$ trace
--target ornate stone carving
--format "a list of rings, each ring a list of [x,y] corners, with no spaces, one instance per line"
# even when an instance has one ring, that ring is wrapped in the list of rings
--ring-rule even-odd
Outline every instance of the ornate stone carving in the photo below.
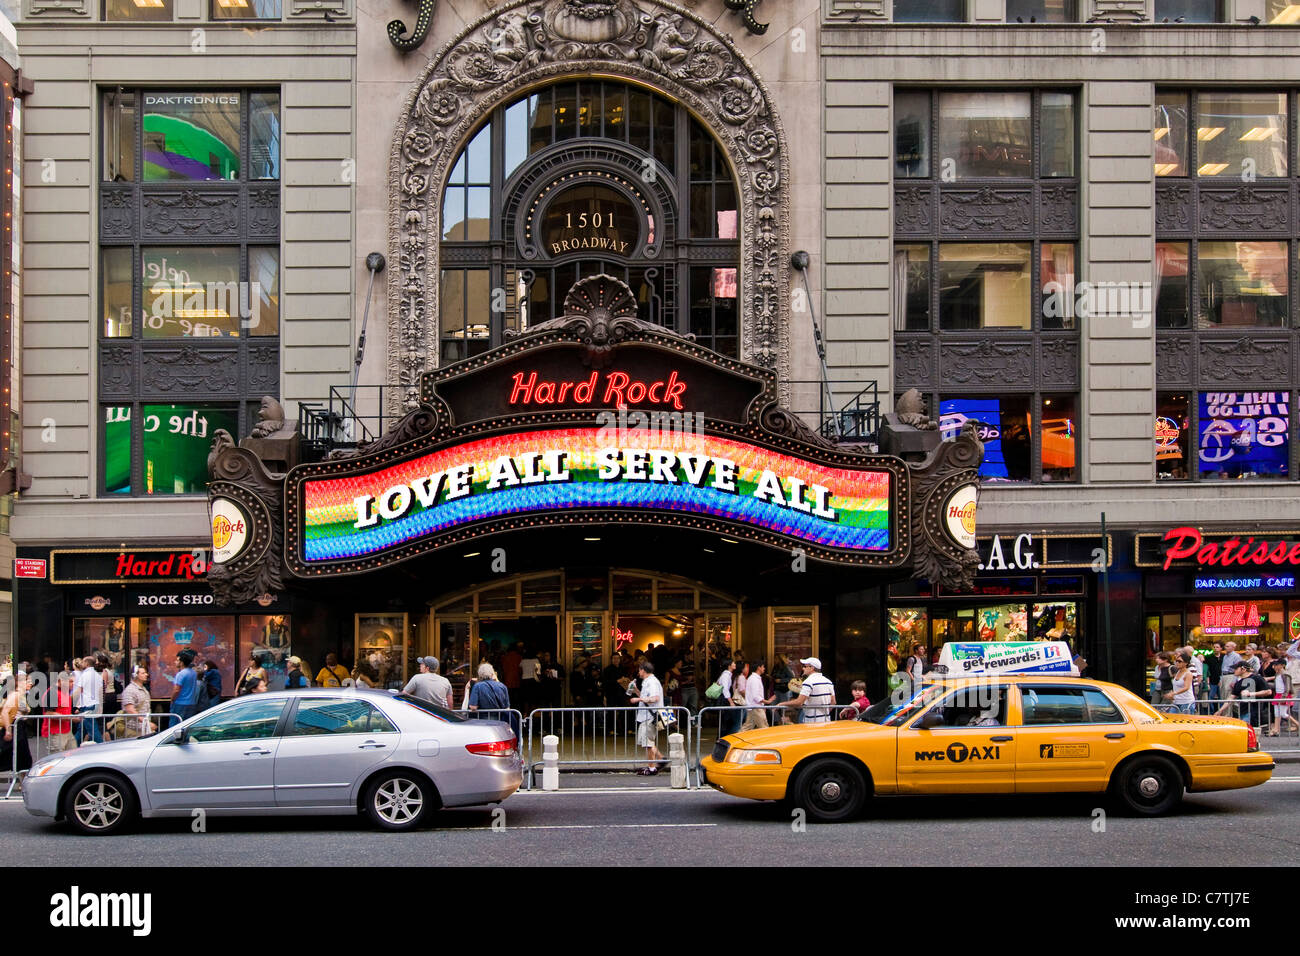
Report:
[[[1199,339],[1199,384],[1224,383],[1237,387],[1242,382],[1285,385],[1289,383],[1290,359],[1289,341],[1284,338],[1264,339],[1257,336],[1243,336],[1233,339]]]
[[[173,238],[181,236],[191,237],[204,236],[221,237],[238,235],[238,194],[233,191],[209,192],[196,189],[185,189],[177,193],[146,192],[142,200],[143,235]]]
[[[1032,231],[1032,194],[1030,188],[1010,188],[983,186],[970,189],[944,189],[940,195],[940,224],[942,229],[965,234],[971,233],[1020,234]]]
[[[866,21],[882,21],[886,20],[884,0],[829,0],[829,6],[826,12],[827,18],[834,21],[847,21],[851,22]]]
[[[1254,184],[1243,184],[1237,187],[1224,189],[1201,186],[1199,192],[1200,212],[1199,223],[1202,232],[1218,231],[1241,232],[1270,231],[1287,232],[1290,221],[1290,191],[1288,187],[1261,187]]]
[[[1094,16],[1100,21],[1111,23],[1117,22],[1124,23],[1145,22],[1148,18],[1146,12],[1146,0],[1093,0],[1093,8]]]
[[[217,430],[208,460],[210,482],[209,498],[224,496],[234,499],[245,509],[251,519],[250,542],[234,560],[225,564],[213,563],[208,569],[207,580],[220,604],[230,606],[247,603],[266,593],[283,591],[283,475],[270,475],[256,454],[248,449],[237,447],[228,431]]]
[[[27,10],[27,15],[31,17],[45,17],[51,19],[61,16],[66,17],[87,17],[91,14],[86,0],[30,0]]]
[[[895,223],[896,231],[899,235],[916,236],[929,236],[933,230],[933,195],[931,187],[914,184],[908,184],[895,187]]]
[[[133,360],[133,349],[129,346],[109,346],[99,349],[99,378],[102,394],[127,397],[134,395],[134,381],[132,373],[135,367]]]
[[[779,372],[783,399],[789,391],[789,258],[785,230],[789,212],[784,135],[764,85],[731,41],[697,16],[667,3],[613,0],[572,4],[563,0],[521,0],[479,19],[435,56],[411,93],[395,133],[390,166],[390,261],[396,273],[389,283],[388,377],[402,386],[391,393],[389,412],[399,412],[418,404],[420,377],[437,355],[439,245],[442,190],[457,148],[497,105],[540,80],[592,73],[623,78],[661,89],[690,108],[717,134],[737,170],[739,179],[742,251],[740,286],[744,323],[741,340],[744,359]]]
[[[177,349],[151,350],[143,353],[142,377],[158,393],[232,393],[238,384],[238,365],[235,351],[230,349],[201,349],[190,345]]]
[[[895,335],[895,383],[899,386],[917,386],[928,388],[933,384],[934,352],[931,335],[900,335]]]
[[[361,445],[355,449],[337,449],[328,455],[328,459],[341,459],[359,456],[396,447],[426,435],[445,423],[445,414],[440,408],[424,405],[413,409],[396,422],[394,426],[373,442]]]
[[[1043,337],[1040,342],[1039,376],[1042,387],[1076,387],[1079,380],[1079,346],[1077,338],[1051,338]]]
[[[1078,187],[1071,184],[1054,184],[1040,187],[1039,198],[1039,232],[1043,234],[1060,235],[1072,237],[1077,236],[1079,230],[1078,209]]]
[[[1033,382],[1032,342],[984,341],[966,343],[944,343],[941,352],[939,377],[941,381],[961,385],[993,385],[1011,382]]]
[[[271,346],[254,345],[249,348],[246,366],[248,379],[246,386],[248,393],[279,394],[279,349]]]
[[[250,237],[278,238],[280,225],[280,191],[278,187],[251,187],[248,191],[248,203],[247,224]]]
[[[1192,385],[1192,353],[1190,335],[1184,334],[1158,333],[1156,344],[1156,356],[1157,382],[1163,385]]]
[[[1167,233],[1188,233],[1191,229],[1191,188],[1188,184],[1173,182],[1156,182],[1156,230],[1158,234]]]
[[[124,189],[113,185],[105,185],[101,190],[100,198],[101,202],[100,216],[101,238],[108,240],[117,239],[130,239],[134,237],[136,213],[134,202],[134,191],[130,186]]]

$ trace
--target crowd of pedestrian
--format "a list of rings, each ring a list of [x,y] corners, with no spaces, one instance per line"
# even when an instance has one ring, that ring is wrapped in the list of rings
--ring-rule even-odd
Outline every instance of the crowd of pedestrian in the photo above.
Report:
[[[1190,645],[1171,651],[1160,651],[1155,656],[1151,695],[1152,703],[1167,711],[1190,714],[1199,713],[1242,717],[1271,737],[1289,730],[1300,732],[1299,706],[1294,691],[1300,676],[1300,642],[1273,646],[1250,643],[1240,646],[1234,641],[1214,641],[1208,649],[1198,650]]]

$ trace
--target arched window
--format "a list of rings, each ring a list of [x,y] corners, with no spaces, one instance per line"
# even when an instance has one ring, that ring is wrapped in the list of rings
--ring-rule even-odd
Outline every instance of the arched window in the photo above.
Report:
[[[696,336],[699,343],[730,356],[739,357],[738,192],[730,167],[715,139],[684,107],[646,89],[611,80],[582,79],[542,87],[496,109],[458,156],[443,195],[440,291],[440,360],[445,363],[475,355],[501,343],[505,330],[526,328],[559,315],[568,289],[581,278],[604,272],[628,282],[639,304],[641,318]]]

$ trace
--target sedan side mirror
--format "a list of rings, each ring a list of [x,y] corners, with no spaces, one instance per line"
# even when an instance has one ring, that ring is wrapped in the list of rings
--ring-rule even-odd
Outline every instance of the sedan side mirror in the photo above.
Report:
[[[188,743],[189,737],[187,728],[181,726],[176,732],[173,737],[171,742],[175,744],[182,745]]]
[[[917,723],[917,729],[931,729],[945,725],[945,717],[941,710],[932,710],[923,716]]]

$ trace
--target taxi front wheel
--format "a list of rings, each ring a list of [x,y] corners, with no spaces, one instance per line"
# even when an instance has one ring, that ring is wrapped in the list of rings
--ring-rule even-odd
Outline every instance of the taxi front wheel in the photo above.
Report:
[[[792,790],[792,806],[804,808],[812,819],[822,822],[840,822],[854,818],[861,813],[867,796],[867,785],[860,770],[849,761],[838,758],[824,758],[816,761],[801,770]]]
[[[1146,816],[1162,815],[1174,808],[1182,799],[1184,787],[1180,770],[1166,758],[1153,755],[1136,758],[1124,767],[1115,783],[1114,791],[1124,806],[1133,813]]]

